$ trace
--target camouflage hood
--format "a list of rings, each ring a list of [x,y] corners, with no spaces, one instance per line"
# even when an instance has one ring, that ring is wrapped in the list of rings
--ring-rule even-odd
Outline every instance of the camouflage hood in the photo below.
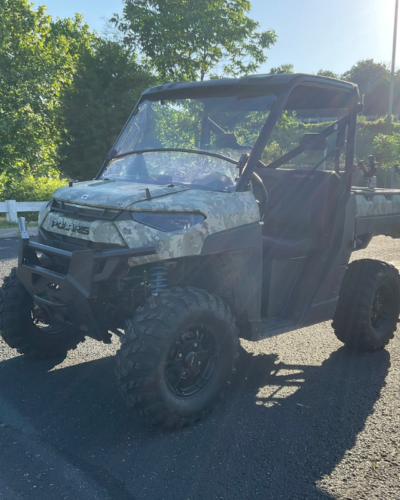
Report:
[[[148,187],[151,199],[157,198],[188,190],[188,188],[181,186],[168,187],[150,184],[119,182],[111,180],[93,180],[74,184],[73,187],[66,186],[59,189],[52,195],[56,199],[81,205],[85,205],[108,208],[127,208],[136,203],[149,199],[145,189]]]
[[[82,183],[72,188],[65,187],[55,193],[55,198],[79,205],[86,204],[92,208],[103,207],[122,209],[126,208],[134,213],[157,213],[175,212],[181,216],[184,212],[201,214],[204,219],[188,227],[176,228],[172,227],[167,231],[147,225],[129,217],[112,220],[85,218],[83,213],[81,218],[58,211],[49,205],[45,206],[39,214],[39,227],[48,232],[93,242],[131,248],[156,247],[156,254],[130,258],[128,263],[132,266],[183,257],[200,255],[205,241],[211,235],[259,222],[260,216],[258,205],[252,192],[224,192],[196,190],[189,190],[179,187],[171,188],[151,185],[149,188],[152,198],[147,200],[145,185],[93,181],[89,183]],[[88,198],[81,199],[88,194]]]

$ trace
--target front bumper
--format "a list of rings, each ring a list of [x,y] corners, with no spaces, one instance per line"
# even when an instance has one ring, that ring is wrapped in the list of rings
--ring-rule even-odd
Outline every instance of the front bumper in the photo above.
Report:
[[[19,252],[17,275],[26,289],[38,305],[52,317],[59,321],[70,324],[87,335],[100,340],[106,340],[108,336],[106,327],[95,318],[94,307],[96,302],[99,283],[115,278],[119,266],[131,257],[135,257],[155,254],[157,250],[153,247],[134,249],[98,250],[84,249],[73,252],[31,241],[25,227],[25,218],[19,218],[19,225],[21,237]],[[68,262],[68,269],[64,275],[43,266],[38,254],[60,257]]]

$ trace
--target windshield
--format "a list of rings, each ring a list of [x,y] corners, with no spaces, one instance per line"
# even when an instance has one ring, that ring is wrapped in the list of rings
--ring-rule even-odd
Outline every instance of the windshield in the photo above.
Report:
[[[154,101],[143,101],[136,109],[115,146],[117,154],[101,177],[128,182],[139,182],[157,184],[182,184],[194,189],[233,190],[239,175],[237,163],[243,154],[250,153],[268,116],[271,107],[276,97],[272,95],[251,98],[228,97]]]

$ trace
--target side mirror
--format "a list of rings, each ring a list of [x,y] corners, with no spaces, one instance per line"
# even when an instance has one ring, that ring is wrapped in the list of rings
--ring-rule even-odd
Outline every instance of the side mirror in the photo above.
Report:
[[[299,145],[306,151],[324,151],[327,147],[327,141],[326,137],[320,134],[316,133],[315,134],[309,133],[311,134],[305,134],[303,138],[300,141]]]

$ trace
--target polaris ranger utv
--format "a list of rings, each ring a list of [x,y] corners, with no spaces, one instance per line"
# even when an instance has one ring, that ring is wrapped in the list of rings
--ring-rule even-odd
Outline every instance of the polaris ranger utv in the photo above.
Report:
[[[117,383],[127,403],[157,426],[170,429],[196,421],[206,413],[231,375],[238,348],[238,337],[256,341],[331,319],[336,336],[351,348],[371,351],[383,348],[395,333],[400,307],[399,271],[384,262],[369,260],[349,261],[352,252],[366,247],[374,235],[400,236],[400,191],[351,187],[357,115],[362,107],[356,85],[327,78],[297,74],[283,74],[161,85],[145,91],[94,181],[74,182],[56,191],[52,199],[39,215],[39,242],[31,241],[20,218],[21,241],[18,266],[4,281],[0,297],[0,330],[6,343],[28,357],[43,358],[64,354],[87,337],[109,343],[111,331],[121,336],[121,346],[117,354]],[[316,134],[305,134],[297,144],[277,153],[277,140],[291,112],[307,110],[334,110],[337,120]]]

